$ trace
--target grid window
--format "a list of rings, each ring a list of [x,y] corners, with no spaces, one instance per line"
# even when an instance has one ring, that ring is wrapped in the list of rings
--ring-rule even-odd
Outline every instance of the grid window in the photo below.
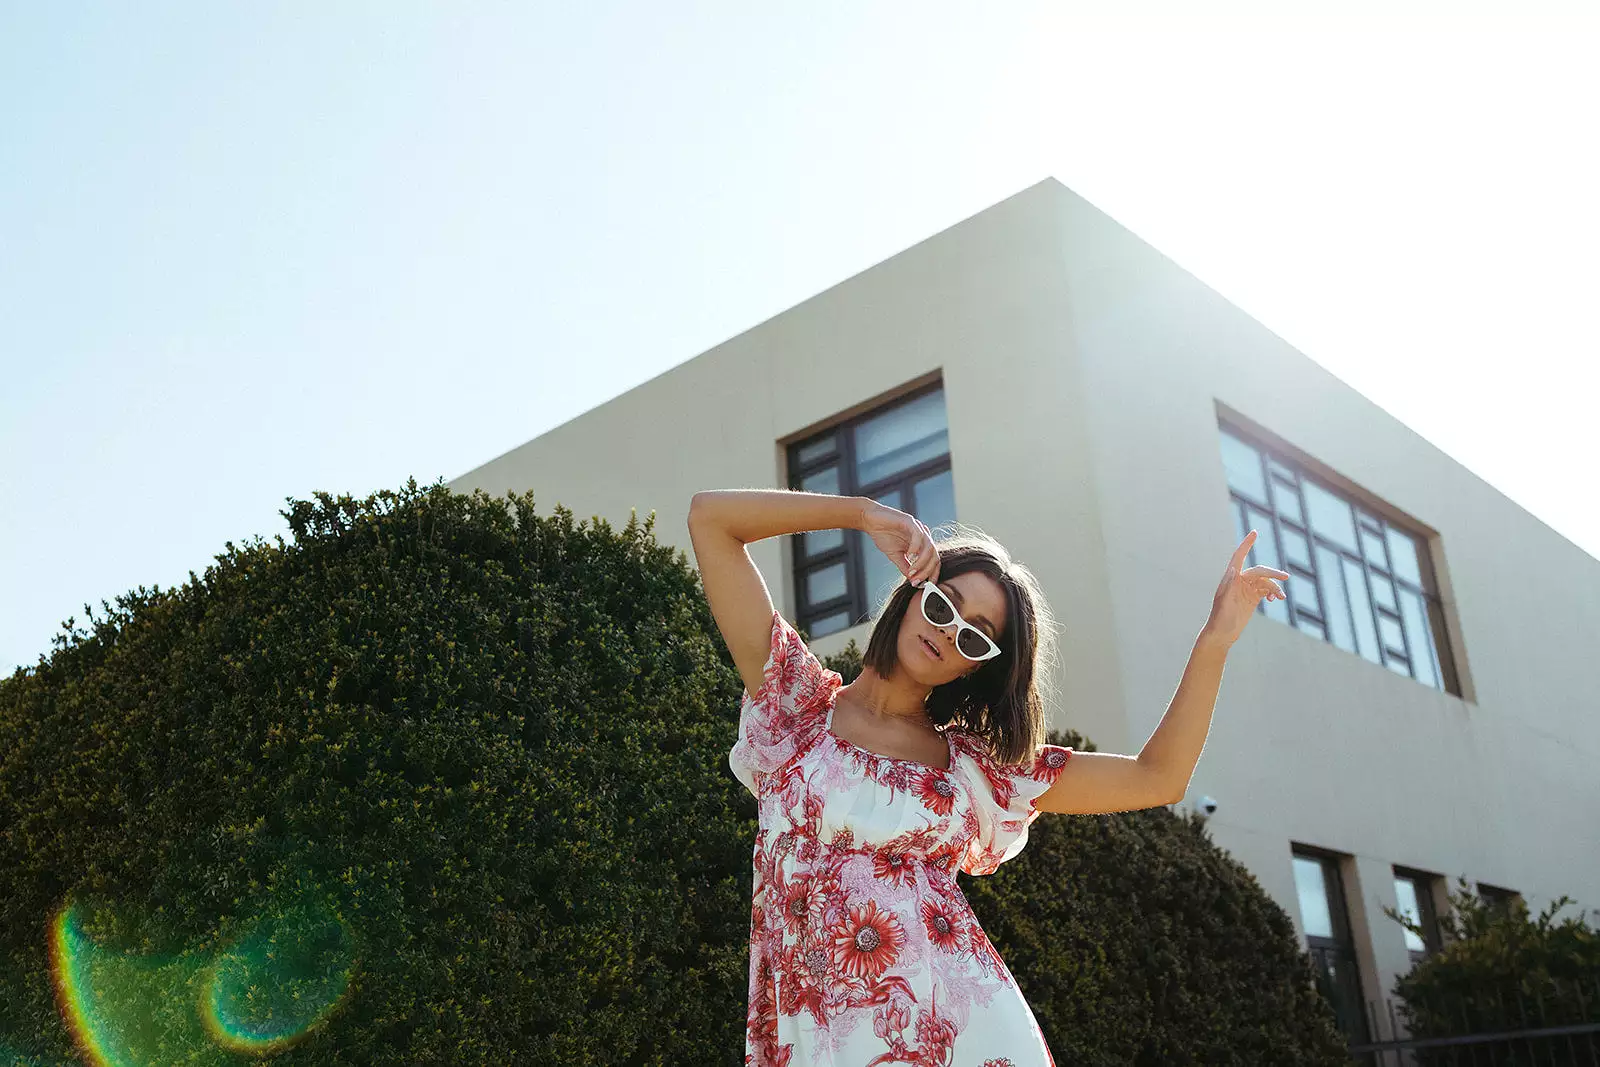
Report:
[[[1262,601],[1258,611],[1428,686],[1459,693],[1447,655],[1442,607],[1424,540],[1327,486],[1292,463],[1226,427],[1220,427],[1220,448],[1238,540],[1253,528],[1259,532],[1248,561],[1289,572],[1285,600]]]
[[[789,447],[790,488],[840,495],[864,496],[913,515],[931,528],[956,520],[943,384],[937,383]],[[798,599],[797,624],[815,638],[868,621],[901,578],[901,571],[858,530],[832,530],[803,533],[795,537],[793,564]]]

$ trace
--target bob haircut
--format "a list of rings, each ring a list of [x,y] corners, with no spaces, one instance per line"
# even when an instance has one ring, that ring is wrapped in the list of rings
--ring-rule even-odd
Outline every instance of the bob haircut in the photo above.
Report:
[[[1003,653],[954,681],[934,687],[924,703],[926,714],[937,726],[952,724],[986,740],[995,759],[1004,765],[1030,761],[1046,738],[1045,702],[1050,693],[1050,670],[1055,660],[1055,623],[1036,577],[993,538],[975,527],[952,522],[938,528],[951,530],[949,537],[934,536],[939,556],[939,582],[970,571],[985,574],[1001,586],[1006,602],[1006,624],[997,642]],[[874,620],[862,662],[884,678],[892,677],[898,665],[897,639],[906,614],[922,591],[902,575]]]

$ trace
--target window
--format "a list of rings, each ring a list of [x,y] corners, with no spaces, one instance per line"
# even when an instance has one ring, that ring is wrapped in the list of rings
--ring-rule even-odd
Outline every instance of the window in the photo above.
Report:
[[[790,488],[805,491],[867,497],[915,516],[931,528],[956,520],[943,384],[936,383],[789,447]],[[793,537],[793,565],[797,594],[797,624],[815,638],[868,621],[902,576],[896,566],[857,529],[807,532]]]
[[[1353,937],[1346,909],[1338,857],[1298,846],[1292,849],[1293,873],[1302,925],[1309,953],[1315,965],[1318,986],[1333,1008],[1337,1024],[1350,1043],[1361,1043],[1370,1039]]]
[[[1491,909],[1498,910],[1508,913],[1513,909],[1513,904],[1521,898],[1515,891],[1479,882],[1477,887],[1480,900]]]
[[[1398,905],[1397,911],[1409,921],[1422,929],[1424,937],[1407,928],[1401,927],[1411,961],[1415,965],[1440,947],[1441,935],[1433,904],[1432,887],[1438,876],[1395,868],[1395,886]]]
[[[1228,427],[1221,427],[1220,446],[1238,540],[1254,528],[1259,532],[1248,565],[1263,564],[1288,572],[1285,600],[1262,601],[1258,611],[1428,686],[1459,694],[1459,687],[1447,651],[1442,607],[1424,538],[1397,525]]]

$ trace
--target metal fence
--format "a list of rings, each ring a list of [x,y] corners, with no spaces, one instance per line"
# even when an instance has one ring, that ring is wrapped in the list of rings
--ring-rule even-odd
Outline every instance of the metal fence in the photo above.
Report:
[[[1600,1067],[1600,976],[1580,979],[1550,980],[1526,984],[1508,997],[1499,993],[1488,996],[1452,996],[1449,1006],[1431,1009],[1425,1002],[1412,1007],[1417,1036],[1401,1036],[1409,1018],[1391,998],[1380,1013],[1372,1000],[1366,1000],[1367,1031],[1381,1039],[1347,1046],[1353,1062],[1365,1067]]]

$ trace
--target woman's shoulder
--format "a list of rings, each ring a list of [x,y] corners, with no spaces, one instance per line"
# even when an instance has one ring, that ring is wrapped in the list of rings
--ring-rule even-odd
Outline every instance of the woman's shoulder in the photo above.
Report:
[[[990,738],[953,724],[947,728],[955,754],[969,756],[970,766],[992,782],[997,784],[1020,777],[1040,777],[1041,773],[1048,774],[1072,755],[1072,749],[1046,743],[1038,746],[1035,752],[1019,761],[1001,761]]]

